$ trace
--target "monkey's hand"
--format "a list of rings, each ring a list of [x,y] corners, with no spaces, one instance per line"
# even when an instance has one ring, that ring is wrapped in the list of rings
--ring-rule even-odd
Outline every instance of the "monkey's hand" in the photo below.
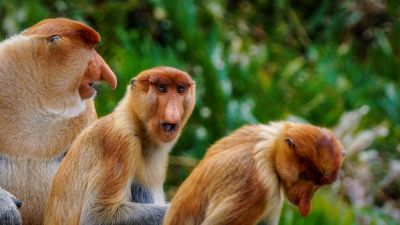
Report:
[[[10,193],[1,188],[0,189],[0,225],[21,225],[22,223],[20,214],[17,208],[21,206],[22,204],[23,203]]]
[[[114,214],[110,217],[99,216],[99,212],[93,211],[92,207],[86,209],[82,214],[88,214],[88,217],[82,217],[80,223],[82,225],[89,225],[108,224],[131,225],[162,225],[165,214],[170,205],[168,204],[137,203],[133,202],[124,202]],[[99,210],[104,212],[104,209]]]
[[[168,204],[156,204],[136,203],[130,202],[125,206],[130,209],[134,216],[131,219],[132,224],[149,225],[162,225],[166,212],[170,205]]]

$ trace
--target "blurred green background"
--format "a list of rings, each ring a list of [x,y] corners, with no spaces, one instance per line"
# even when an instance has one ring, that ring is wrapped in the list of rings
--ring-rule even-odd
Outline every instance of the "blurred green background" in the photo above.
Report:
[[[123,96],[128,81],[139,72],[154,66],[165,65],[173,66],[189,72],[197,83],[197,104],[193,114],[172,154],[166,188],[170,197],[212,143],[245,123],[265,123],[272,120],[287,120],[303,121],[334,129],[346,148],[347,155],[339,181],[319,192],[313,201],[312,213],[308,218],[302,219],[295,208],[287,204],[283,211],[280,224],[334,225],[365,224],[400,224],[400,43],[400,2],[396,0],[296,0],[255,0],[251,1],[237,0],[164,0],[140,1],[92,0],[72,1],[52,0],[10,1],[0,0],[0,38],[5,39],[43,19],[51,17],[66,17],[82,21],[96,29],[103,36],[98,50],[118,76],[119,86],[115,92],[102,85],[95,102],[100,116],[109,113]]]

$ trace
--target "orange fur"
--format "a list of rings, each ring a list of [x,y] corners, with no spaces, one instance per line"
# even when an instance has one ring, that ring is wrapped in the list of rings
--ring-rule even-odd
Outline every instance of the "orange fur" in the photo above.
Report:
[[[283,197],[281,193],[285,193],[289,200],[298,206],[304,216],[308,211],[308,202],[317,188],[321,185],[331,183],[336,179],[342,158],[342,147],[330,131],[313,126],[282,122],[266,125],[255,125],[242,127],[230,135],[220,140],[210,148],[204,158],[180,187],[173,199],[164,221],[164,225],[211,225],[251,225],[255,224],[265,217],[269,224],[273,225],[278,223]],[[304,171],[313,175],[310,180],[300,176]],[[318,171],[324,169],[326,177],[321,178]],[[290,147],[286,142],[289,138],[292,142]]]
[[[186,73],[170,67],[158,67],[143,72],[133,79],[124,98],[119,104],[113,113],[96,121],[93,125],[81,133],[72,146],[53,179],[52,186],[46,209],[45,224],[51,225],[56,224],[60,225],[85,224],[132,224],[134,219],[151,212],[147,211],[141,212],[140,207],[166,207],[162,187],[165,177],[168,153],[178,138],[193,109],[195,102],[195,84]],[[130,189],[133,181],[150,190],[154,201],[150,204],[138,205],[142,202],[131,202],[133,197]],[[177,123],[176,130],[161,135],[163,123]],[[165,84],[168,88],[167,93],[158,93],[157,89],[160,84]],[[180,95],[176,91],[177,85],[183,85],[187,87],[186,92]],[[143,224],[148,224],[150,221],[139,221]],[[168,114],[169,110],[172,110],[172,114]]]
[[[21,212],[24,225],[42,224],[44,206],[50,186],[51,179],[61,160],[73,141],[80,132],[97,118],[92,98],[96,92],[89,84],[103,80],[107,81],[112,87],[116,87],[116,76],[93,47],[101,40],[99,34],[91,28],[79,22],[67,19],[58,18],[44,20],[13,37],[0,43],[0,117],[0,166],[1,170],[0,185],[23,201]]]

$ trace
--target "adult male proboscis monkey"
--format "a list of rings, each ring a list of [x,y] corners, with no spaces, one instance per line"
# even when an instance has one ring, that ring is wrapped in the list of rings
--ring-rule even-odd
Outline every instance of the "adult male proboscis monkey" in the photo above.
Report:
[[[99,54],[95,50],[95,46],[100,40],[99,34],[91,28],[79,22],[62,18],[44,20],[16,35],[0,43],[0,186],[23,202],[21,207],[22,223],[26,225],[41,225],[46,201],[48,194],[51,180],[61,160],[73,141],[80,132],[97,118],[92,98],[95,94],[94,84],[103,80],[115,88],[117,83],[115,75]],[[0,216],[19,215],[14,211],[3,211],[4,207],[0,207]],[[7,192],[0,190],[0,196],[7,197]],[[20,219],[10,219],[10,221],[20,221]]]
[[[239,129],[227,137],[220,140],[209,149],[205,157],[179,188],[165,217],[164,225],[253,225],[265,218],[269,225],[276,225],[279,220],[284,195],[293,204],[297,206],[302,216],[306,216],[310,213],[312,195],[320,186],[329,184],[336,180],[343,157],[343,151],[342,146],[333,133],[326,129],[308,125],[285,122],[279,122],[266,125],[251,125]]]
[[[124,225],[156,225],[161,224],[168,206],[165,202],[163,187],[167,166],[168,154],[175,143],[193,110],[195,103],[195,84],[188,74],[179,70],[169,67],[157,67],[141,73],[131,81],[125,96],[112,113],[100,119],[81,133],[74,142],[54,177],[48,201],[46,206],[45,225],[109,225],[113,224]]]

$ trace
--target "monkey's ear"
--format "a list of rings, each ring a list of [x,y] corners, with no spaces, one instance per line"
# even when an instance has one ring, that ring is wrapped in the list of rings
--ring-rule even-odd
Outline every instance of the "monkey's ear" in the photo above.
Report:
[[[295,145],[295,141],[294,143],[293,139],[289,138],[286,138],[285,141],[288,146],[292,149],[295,150],[296,146]]]

